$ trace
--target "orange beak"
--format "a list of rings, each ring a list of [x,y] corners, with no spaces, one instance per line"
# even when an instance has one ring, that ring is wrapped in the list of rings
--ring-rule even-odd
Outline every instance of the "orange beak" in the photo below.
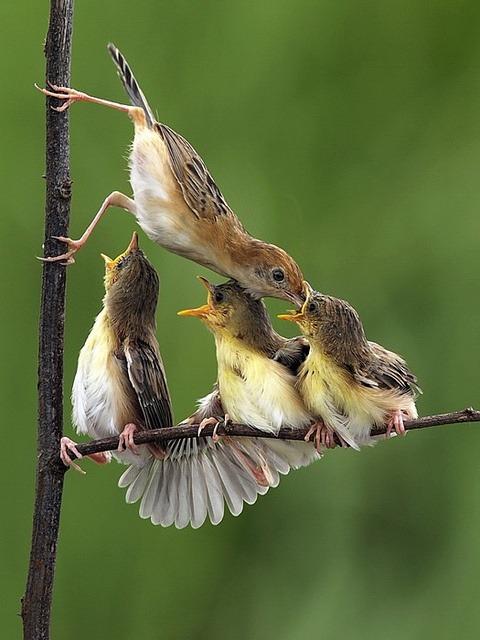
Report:
[[[298,312],[295,310],[289,310],[290,315],[283,314],[276,316],[280,319],[295,322],[301,321],[305,316],[305,311],[308,300],[313,290],[307,281],[303,280],[303,292],[305,297],[305,301],[300,312]]]
[[[177,315],[182,316],[194,316],[202,318],[212,312],[212,309],[208,303],[197,308],[188,309],[177,312]],[[196,276],[202,283],[205,287],[210,295],[212,290],[212,286],[207,279],[201,276]]]
[[[286,314],[281,314],[277,316],[280,319],[295,322],[302,319],[304,316],[303,312],[297,312],[294,310],[290,310],[290,315]]]
[[[205,317],[211,310],[210,305],[206,304],[197,308],[182,310],[176,313],[181,316],[196,316],[200,318]]]

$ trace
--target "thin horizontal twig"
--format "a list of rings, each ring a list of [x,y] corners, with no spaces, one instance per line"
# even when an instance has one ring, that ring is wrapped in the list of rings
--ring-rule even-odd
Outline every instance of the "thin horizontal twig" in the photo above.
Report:
[[[428,416],[404,422],[406,431],[410,431],[450,424],[457,424],[469,422],[480,422],[480,411],[469,407],[462,411]],[[218,436],[237,436],[277,438],[289,440],[303,440],[309,428],[297,429],[287,427],[281,428],[277,436],[267,433],[246,425],[220,422],[216,431]],[[139,445],[160,439],[164,441],[197,437],[199,424],[181,424],[173,427],[138,432],[134,437],[135,443]],[[101,452],[118,449],[119,437],[107,438],[76,445],[78,450],[83,456]],[[201,432],[202,437],[212,436],[216,425],[208,425]],[[386,426],[372,431],[371,436],[380,436],[386,432]],[[75,458],[72,451],[71,458]]]

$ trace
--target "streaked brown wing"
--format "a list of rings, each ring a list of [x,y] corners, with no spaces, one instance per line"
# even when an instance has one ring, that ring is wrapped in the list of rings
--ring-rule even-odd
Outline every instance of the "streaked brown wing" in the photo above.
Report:
[[[165,374],[158,350],[146,342],[139,340],[127,340],[124,345],[124,350],[127,362],[127,370],[130,381],[134,389],[145,418],[145,428],[150,429],[173,426],[173,412]]]
[[[239,220],[230,208],[202,159],[188,141],[165,125],[156,123],[157,129],[169,151],[171,167],[182,191],[185,201],[197,218],[205,218],[213,221],[218,217],[229,216],[240,229],[244,230]]]
[[[417,392],[421,393],[421,390],[417,383],[417,379],[408,367],[404,360],[396,354],[373,342],[368,342],[371,349],[371,356],[367,362],[363,362],[353,366],[351,371],[355,378],[360,384],[374,388],[389,389],[397,390],[401,393],[414,394]]]

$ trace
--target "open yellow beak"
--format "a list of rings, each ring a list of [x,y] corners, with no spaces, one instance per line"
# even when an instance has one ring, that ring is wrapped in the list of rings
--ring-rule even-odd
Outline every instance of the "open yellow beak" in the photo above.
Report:
[[[313,290],[309,283],[304,280],[303,283],[303,290],[305,297],[305,301],[303,304],[301,311],[297,312],[296,310],[289,310],[290,315],[283,314],[276,316],[280,319],[295,322],[302,321],[305,317],[305,311],[309,297],[312,295]]]
[[[208,303],[197,308],[184,310],[177,312],[177,315],[182,316],[195,316],[201,318],[212,312],[212,308],[211,308]],[[196,276],[200,280],[207,290],[210,297],[212,290],[212,286],[210,282],[205,278],[201,276]]]
[[[112,269],[115,263],[115,261],[105,254],[102,253],[100,254],[103,259],[105,263],[106,269]]]
[[[303,319],[304,315],[303,312],[297,312],[294,310],[290,310],[290,315],[286,314],[281,314],[277,316],[280,319],[295,322],[299,320]]]
[[[139,247],[138,242],[138,236],[137,232],[134,232],[131,240],[126,250],[116,258],[113,260],[107,255],[102,253],[100,254],[103,259],[105,263],[106,268],[110,270],[127,254],[134,251],[138,250]]]
[[[176,313],[181,316],[194,316],[202,318],[206,316],[211,310],[210,305],[206,304],[197,308],[182,310]]]

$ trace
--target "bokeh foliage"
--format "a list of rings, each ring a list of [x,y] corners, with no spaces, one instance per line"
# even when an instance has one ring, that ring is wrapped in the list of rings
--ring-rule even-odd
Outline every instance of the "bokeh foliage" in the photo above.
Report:
[[[111,40],[124,51],[159,117],[188,138],[203,156],[232,207],[253,234],[284,246],[299,262],[314,287],[349,300],[361,313],[369,337],[404,355],[425,389],[418,408],[423,415],[479,404],[480,308],[480,4],[474,0],[350,1],[177,2],[99,3],[87,0],[76,5],[72,86],[102,97],[125,100],[105,45]],[[70,639],[235,638],[475,638],[479,631],[480,520],[478,470],[478,425],[423,431],[359,453],[334,451],[314,466],[291,474],[238,518],[227,516],[218,528],[207,524],[198,531],[156,528],[138,517],[136,506],[127,506],[116,484],[121,470],[115,463],[104,469],[84,461],[87,477],[67,473],[53,614],[54,638]],[[4,409],[2,563],[3,637],[20,637],[19,600],[25,584],[31,528],[36,437],[36,336],[41,265],[33,257],[40,252],[43,233],[44,101],[32,86],[44,80],[42,44],[47,23],[47,2],[2,4],[2,189],[1,250],[2,405]],[[206,271],[156,247],[141,234],[140,241],[162,277],[158,332],[178,420],[192,411],[196,399],[208,392],[216,374],[213,339],[198,321],[176,317],[176,310],[204,302],[204,291],[194,277]],[[71,233],[79,236],[105,196],[113,189],[129,190],[124,158],[133,130],[125,115],[98,106],[78,104],[71,110],[73,199]],[[69,271],[66,352],[65,429],[71,435],[68,396],[79,350],[101,305],[103,268],[99,253],[117,254],[126,247],[136,223],[126,212],[111,210]],[[285,310],[285,304],[268,302],[272,315]],[[276,327],[285,333],[294,328],[275,320]]]

